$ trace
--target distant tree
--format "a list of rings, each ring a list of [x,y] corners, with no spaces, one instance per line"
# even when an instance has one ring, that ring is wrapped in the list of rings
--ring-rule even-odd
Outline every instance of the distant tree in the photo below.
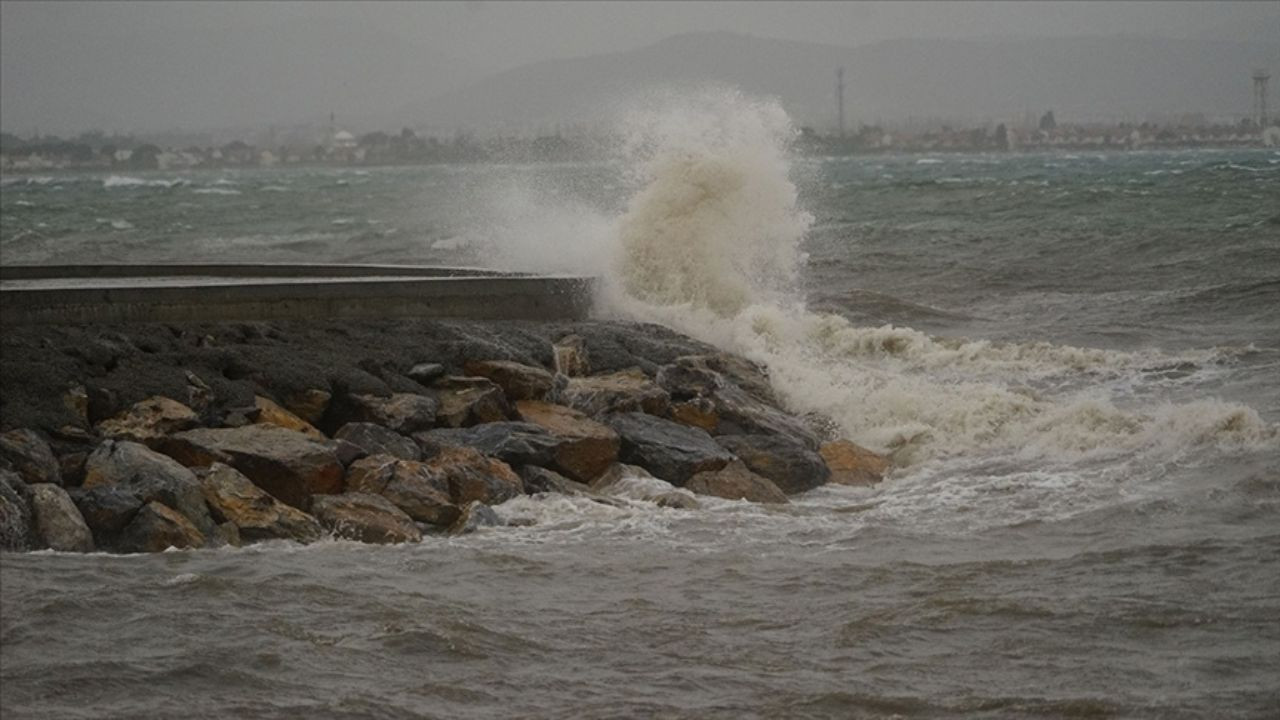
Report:
[[[1009,142],[1008,131],[1004,123],[1002,123],[997,125],[994,135],[994,141],[996,146],[1002,150],[1009,150]]]
[[[1053,111],[1049,110],[1040,118],[1039,125],[1039,129],[1045,131],[1050,131],[1056,129],[1056,122]]]

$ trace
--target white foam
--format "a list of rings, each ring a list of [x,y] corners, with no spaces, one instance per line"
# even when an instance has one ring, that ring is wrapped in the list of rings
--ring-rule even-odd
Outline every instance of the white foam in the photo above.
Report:
[[[229,196],[240,195],[242,191],[223,187],[209,187],[205,188],[200,188],[193,190],[193,193],[198,194],[220,195]]]
[[[130,188],[151,187],[168,188],[188,184],[186,180],[180,178],[168,179],[146,179],[128,176],[111,175],[103,181],[103,188]]]

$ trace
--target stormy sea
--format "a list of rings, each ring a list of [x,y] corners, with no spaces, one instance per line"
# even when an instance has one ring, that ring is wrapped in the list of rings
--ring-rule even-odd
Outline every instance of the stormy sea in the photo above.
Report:
[[[4,176],[0,203],[0,245],[5,263],[188,261],[440,263],[599,275],[599,316],[656,322],[764,364],[776,392],[793,412],[821,414],[850,439],[893,457],[894,470],[876,487],[825,486],[778,507],[706,498],[700,510],[674,510],[638,500],[613,507],[570,496],[522,496],[495,508],[512,526],[388,547],[333,541],[135,555],[5,554],[0,560],[0,709],[6,718],[209,717],[542,718],[1033,717],[1266,718],[1280,713],[1280,151],[1198,150],[800,157],[791,151],[796,128],[777,104],[732,95],[690,99],[628,116],[617,151],[583,164],[468,164],[386,168],[299,168]]]

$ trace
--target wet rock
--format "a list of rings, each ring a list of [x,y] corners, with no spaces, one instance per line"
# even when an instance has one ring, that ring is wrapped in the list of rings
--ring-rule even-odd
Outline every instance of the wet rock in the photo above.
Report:
[[[406,460],[420,460],[421,452],[417,443],[413,440],[385,427],[371,423],[348,423],[340,428],[334,435],[335,439],[343,440],[363,450],[366,455],[389,455]]]
[[[29,485],[44,483],[62,484],[60,465],[48,443],[38,434],[32,430],[23,428],[11,430],[0,435],[0,464],[7,464]]]
[[[445,449],[425,462],[433,474],[447,481],[453,503],[460,506],[472,501],[480,501],[492,506],[523,493],[523,483],[518,475],[506,464],[499,460],[485,456],[473,448],[458,447]]]
[[[781,436],[759,435],[728,435],[715,438],[719,443],[739,458],[751,471],[772,481],[784,493],[790,495],[804,492],[822,485],[827,481],[830,472],[822,457],[802,444]]]
[[[655,381],[671,393],[672,398],[680,403],[680,411],[695,425],[720,435],[755,434],[781,435],[816,450],[820,441],[804,421],[764,402],[738,385],[730,378],[712,367],[737,367],[733,364],[746,362],[725,360],[723,356],[693,356],[679,358],[675,363],[661,367]],[[701,420],[712,420],[704,415],[708,405],[714,409],[714,428],[705,428]],[[689,407],[689,403],[696,403],[697,411]]]
[[[517,411],[526,422],[539,426],[558,441],[551,458],[554,468],[581,482],[590,482],[617,460],[620,449],[620,440],[617,434],[608,426],[590,419],[585,414],[564,406],[534,401],[517,402]]]
[[[525,422],[503,421],[456,429],[441,429],[415,434],[414,438],[422,449],[424,456],[429,457],[446,448],[471,447],[486,455],[514,465],[548,465],[561,441],[536,424]]]
[[[331,402],[332,394],[325,390],[311,388],[287,394],[282,400],[283,407],[301,419],[313,425],[320,423],[324,417]]]
[[[423,386],[429,386],[436,380],[442,377],[446,374],[446,369],[443,365],[436,363],[418,363],[411,368],[407,373],[407,377]]]
[[[871,485],[881,482],[890,465],[889,460],[883,456],[846,440],[825,443],[819,449],[819,453],[831,471],[829,482],[845,485],[860,486]]]
[[[719,417],[714,403],[705,398],[699,397],[672,403],[670,410],[670,418],[679,423],[702,429],[710,433],[715,433],[719,424]]]
[[[603,375],[571,378],[560,396],[561,402],[590,416],[597,416],[609,413],[643,412],[654,415],[666,415],[670,402],[669,393],[654,383],[638,369],[630,369]]]
[[[437,381],[432,385],[437,391],[439,406],[436,418],[438,426],[458,428],[488,422],[497,422],[514,418],[514,412],[501,388],[488,379],[450,376]]]
[[[233,522],[225,522],[217,526],[213,545],[227,545],[233,547],[242,547],[245,543],[245,539],[241,536],[239,528]]]
[[[96,537],[108,536],[122,531],[129,523],[144,504],[135,493],[115,485],[103,485],[91,489],[77,488],[69,493],[85,521]]]
[[[87,458],[84,488],[87,492],[102,487],[112,487],[131,494],[143,503],[158,502],[183,514],[203,533],[211,532],[215,524],[206,506],[199,482],[191,471],[174,460],[143,445],[127,441],[106,440]]]
[[[448,480],[424,463],[397,459],[389,455],[375,455],[355,462],[348,469],[346,483],[348,491],[378,495],[384,497],[415,521],[446,527],[457,521],[461,509],[452,501]]]
[[[410,517],[385,498],[379,495],[364,493],[345,493],[340,495],[316,495],[312,497],[311,510],[313,515],[336,536],[367,543],[388,544],[421,541],[422,534]]]
[[[33,535],[37,545],[64,552],[92,552],[94,547],[91,531],[73,502],[64,489],[52,483],[38,483],[30,486],[32,494],[30,503],[34,530]]]
[[[650,500],[660,507],[674,509],[693,510],[700,509],[700,505],[692,495],[686,492],[678,491],[671,491],[652,496]]]
[[[532,400],[542,400],[551,391],[553,383],[553,375],[542,368],[509,361],[493,360],[474,360],[466,362],[463,369],[468,375],[488,378],[501,388],[509,401]]]
[[[160,502],[152,501],[141,508],[121,534],[118,545],[121,551],[139,553],[160,552],[170,548],[200,548],[205,546],[207,542],[205,535],[181,513]]]
[[[259,412],[253,422],[272,425],[299,432],[314,439],[323,440],[325,435],[308,422],[269,399],[261,396],[254,396],[255,406]]]
[[[14,472],[0,470],[0,551],[25,551],[33,548],[33,520],[30,505],[23,493],[18,490],[19,485],[25,493],[30,494],[30,490]]]
[[[714,441],[709,434],[702,430],[643,413],[632,412],[605,416],[604,422],[621,437],[620,457],[623,462],[641,466],[662,480],[681,486],[697,473],[721,469],[733,459],[732,455]]]
[[[434,398],[423,395],[404,393],[395,393],[388,397],[364,394],[350,396],[352,408],[350,419],[357,422],[368,422],[380,425],[399,433],[408,434],[434,426],[440,403]]]
[[[252,425],[240,428],[196,429],[170,436],[160,444],[161,451],[185,465],[192,467],[204,467],[218,461],[230,465],[248,477],[252,482],[278,499],[297,508],[306,507],[310,495],[336,493],[342,489],[343,468],[330,444],[316,441],[300,433],[268,425]]]
[[[591,489],[588,485],[570,479],[552,470],[536,466],[527,465],[519,468],[518,473],[523,482],[525,493],[530,495],[540,493],[556,493],[568,495],[582,495],[591,493]]]
[[[206,502],[216,520],[222,525],[230,524],[236,531],[237,540],[289,539],[304,543],[318,539],[322,533],[321,527],[313,517],[272,497],[235,469],[222,463],[215,463],[208,467],[199,469],[196,474]]]
[[[735,460],[720,470],[698,473],[690,479],[685,488],[697,494],[713,496],[731,500],[741,499],[761,503],[787,503],[788,499],[782,491],[769,479],[752,472],[740,460]]]
[[[552,348],[555,360],[555,371],[569,377],[582,377],[590,374],[590,360],[585,341],[580,335],[568,335],[553,343]]]
[[[181,403],[163,396],[152,396],[137,403],[113,417],[97,424],[96,430],[105,437],[147,444],[167,435],[193,428],[200,424],[199,417],[192,409]]]
[[[495,527],[503,524],[500,518],[493,509],[481,502],[471,502],[465,506],[457,520],[448,530],[449,534],[454,535],[468,534],[482,527]]]

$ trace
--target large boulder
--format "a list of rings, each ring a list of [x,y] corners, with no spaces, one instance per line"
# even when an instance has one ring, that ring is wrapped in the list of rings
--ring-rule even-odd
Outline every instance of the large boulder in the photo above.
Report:
[[[148,444],[167,435],[197,427],[200,423],[199,416],[190,407],[164,396],[152,396],[137,403],[120,413],[97,424],[96,429],[104,437]]]
[[[90,489],[76,488],[69,492],[86,523],[94,533],[96,538],[104,538],[120,532],[130,523],[135,515],[146,504],[134,492],[116,485],[100,485]]]
[[[534,401],[517,402],[517,409],[522,419],[540,427],[559,441],[554,450],[553,467],[573,479],[587,484],[617,460],[620,449],[620,440],[617,434],[608,426],[590,419],[585,414],[564,406]]]
[[[336,536],[367,543],[387,544],[421,541],[421,532],[410,517],[385,498],[379,495],[364,493],[345,493],[340,495],[316,495],[311,498],[311,513]]]
[[[9,466],[29,485],[44,483],[62,484],[62,480],[59,462],[47,442],[33,430],[23,428],[11,430],[0,435],[0,467]]]
[[[232,466],[274,497],[299,509],[305,508],[311,495],[336,493],[342,490],[343,468],[332,445],[314,440],[300,433],[268,425],[252,425],[238,428],[197,429],[170,436],[160,444],[161,451],[189,467],[203,467],[219,462]]]
[[[532,400],[540,400],[546,397],[553,387],[553,377],[551,373],[542,368],[509,361],[497,360],[472,360],[465,363],[464,370],[468,375],[488,378],[501,388],[509,401]]]
[[[25,551],[31,549],[33,544],[33,528],[34,522],[27,496],[31,494],[30,488],[24,484],[15,472],[0,470],[0,551]]]
[[[462,447],[444,448],[425,463],[436,477],[442,478],[447,482],[453,503],[460,506],[472,501],[480,501],[492,506],[523,493],[523,482],[511,467],[499,460],[484,455],[472,448]]]
[[[803,421],[763,401],[714,368],[735,366],[718,356],[687,356],[659,369],[655,381],[669,393],[676,403],[671,414],[678,419],[720,435],[754,434],[781,435],[816,450],[820,440]]]
[[[546,465],[550,463],[561,441],[538,425],[526,422],[504,421],[472,426],[468,428],[440,429],[415,434],[414,438],[423,450],[425,456],[429,457],[446,448],[471,447],[486,455],[513,465]]]
[[[160,502],[151,501],[141,508],[121,534],[118,547],[125,552],[160,552],[171,548],[200,548],[206,546],[207,537],[181,513]]]
[[[208,467],[199,469],[196,473],[206,502],[218,523],[232,523],[239,538],[249,541],[269,539],[288,539],[306,543],[318,539],[323,531],[314,517],[277,500],[255,485],[239,471],[223,463],[214,463]]]
[[[458,428],[483,423],[514,419],[514,412],[501,388],[487,378],[448,376],[433,382],[439,404],[436,420],[439,426]]]
[[[325,435],[310,423],[271,400],[261,396],[255,396],[254,405],[259,411],[254,421],[258,423],[268,424],[299,432],[314,439],[321,440],[325,439]]]
[[[644,413],[633,412],[605,416],[604,422],[618,434],[621,440],[620,458],[622,462],[641,466],[657,477],[680,487],[696,473],[722,469],[734,458],[705,431]]]
[[[135,496],[141,503],[158,502],[185,515],[203,534],[212,533],[215,524],[206,506],[199,482],[191,471],[174,460],[135,442],[106,440],[91,454],[86,462],[84,490],[89,491],[102,487],[112,487]]]
[[[92,534],[76,506],[64,489],[52,483],[38,483],[30,486],[32,495],[30,503],[34,522],[34,538],[39,546],[66,552],[90,552],[94,550]]]
[[[458,518],[461,509],[452,501],[448,479],[434,472],[426,463],[398,459],[389,455],[374,455],[357,461],[348,468],[346,481],[347,491],[377,495],[384,497],[414,520],[442,527],[451,526]]]
[[[750,471],[741,461],[736,460],[719,470],[700,473],[693,476],[685,486],[686,489],[698,494],[718,497],[733,500],[741,499],[761,503],[788,503],[787,497],[771,480]]]
[[[719,443],[739,458],[751,471],[772,481],[780,490],[789,495],[804,492],[822,485],[827,481],[830,471],[820,455],[802,444],[784,437],[767,435],[729,435],[715,438]]]
[[[391,455],[397,458],[407,460],[419,460],[422,453],[415,441],[390,429],[371,423],[356,422],[344,425],[334,435],[335,439],[343,440],[363,450],[366,455]]]
[[[358,394],[349,396],[348,401],[351,407],[350,420],[360,422],[370,422],[404,434],[410,434],[416,431],[427,429],[435,425],[440,402],[434,397],[409,393],[396,393],[386,397],[368,394]]]
[[[666,415],[670,402],[670,395],[646,376],[640,369],[629,369],[603,375],[570,378],[560,397],[561,402],[590,416],[597,416],[608,413],[642,412],[654,415]]]
[[[886,457],[846,440],[840,440],[823,444],[819,449],[819,453],[831,471],[829,482],[845,485],[858,486],[873,485],[881,481],[890,464]]]

